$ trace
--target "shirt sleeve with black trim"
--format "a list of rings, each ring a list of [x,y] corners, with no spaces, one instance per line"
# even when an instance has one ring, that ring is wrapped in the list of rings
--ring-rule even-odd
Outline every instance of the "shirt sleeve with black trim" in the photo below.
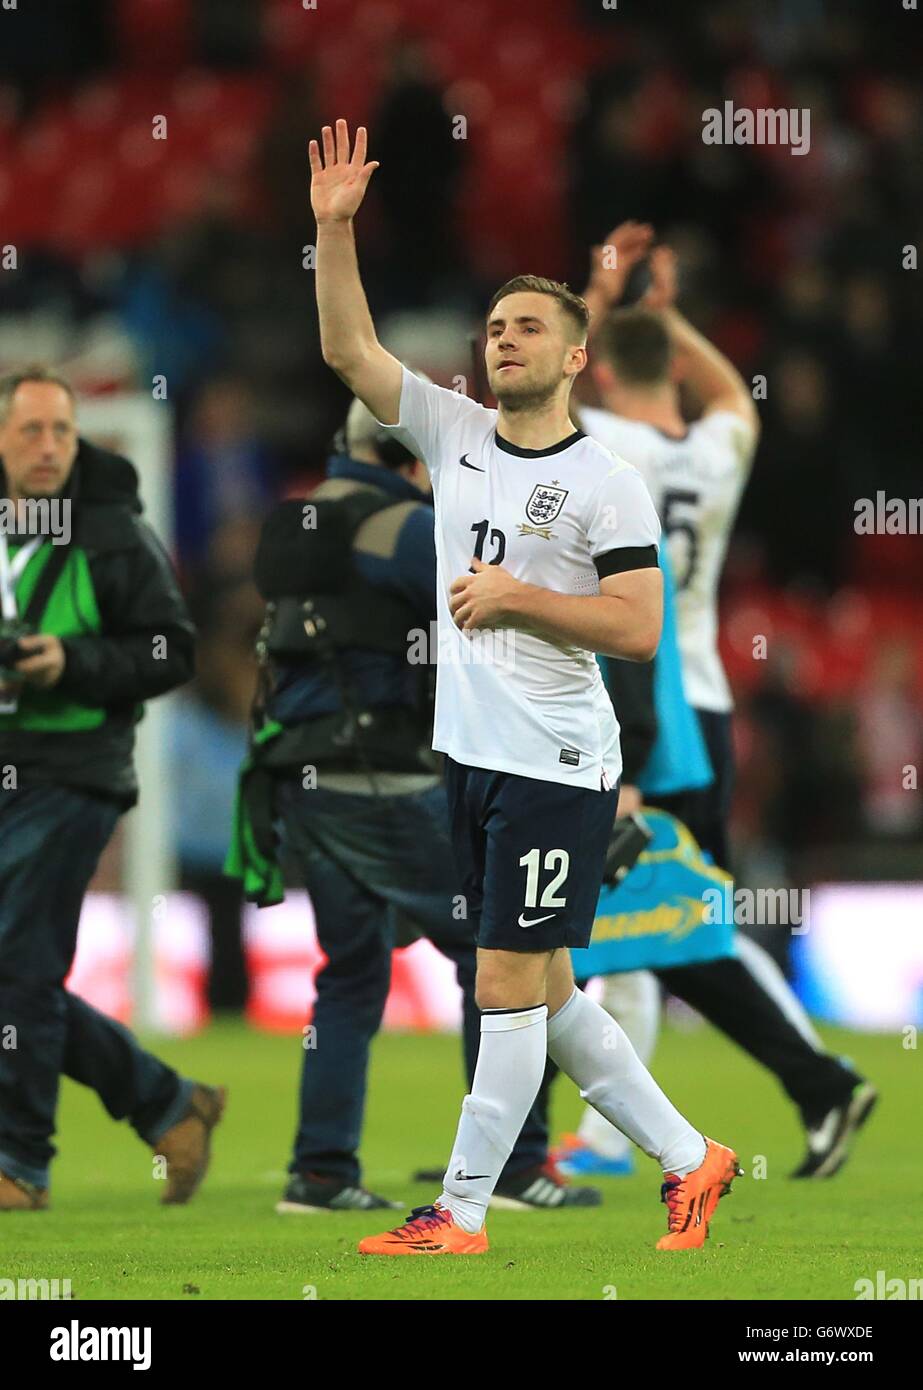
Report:
[[[590,553],[600,579],[637,569],[656,567],[658,563],[657,550],[661,532],[660,524],[652,498],[640,473],[622,460],[613,457],[613,465],[595,492],[588,517],[587,532]]]

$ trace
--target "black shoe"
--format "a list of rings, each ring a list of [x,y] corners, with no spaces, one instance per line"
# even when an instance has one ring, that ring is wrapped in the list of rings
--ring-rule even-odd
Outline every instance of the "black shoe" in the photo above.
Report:
[[[602,1192],[597,1188],[585,1186],[571,1186],[560,1174],[552,1161],[548,1160],[545,1164],[530,1168],[507,1179],[500,1178],[490,1200],[490,1205],[496,1209],[523,1211],[559,1209],[565,1207],[594,1207],[602,1204]]]
[[[808,1151],[800,1167],[791,1174],[791,1178],[830,1178],[840,1169],[848,1157],[850,1144],[858,1131],[869,1117],[878,1099],[878,1091],[869,1083],[861,1080],[854,1088],[849,1100],[821,1114],[811,1116],[803,1115],[808,1142]]]
[[[401,1210],[405,1204],[390,1201],[359,1186],[342,1182],[339,1178],[329,1178],[309,1173],[293,1174],[281,1200],[276,1204],[275,1211],[281,1214],[312,1214],[325,1211],[341,1211],[382,1209]]]

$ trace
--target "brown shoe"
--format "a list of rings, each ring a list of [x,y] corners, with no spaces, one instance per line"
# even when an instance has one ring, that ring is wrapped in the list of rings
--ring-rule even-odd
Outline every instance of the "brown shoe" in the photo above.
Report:
[[[48,1189],[39,1188],[23,1180],[17,1179],[0,1172],[0,1211],[27,1210],[39,1210],[46,1209],[48,1205]]]
[[[183,1204],[191,1198],[203,1180],[209,1164],[211,1131],[222,1117],[226,1100],[226,1090],[222,1087],[215,1088],[196,1083],[184,1116],[161,1136],[153,1147],[156,1154],[167,1160],[167,1187],[161,1199],[161,1204]]]

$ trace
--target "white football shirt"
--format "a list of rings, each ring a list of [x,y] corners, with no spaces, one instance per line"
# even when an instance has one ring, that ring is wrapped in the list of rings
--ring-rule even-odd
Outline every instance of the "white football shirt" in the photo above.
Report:
[[[718,649],[718,587],[732,527],[752,461],[755,442],[753,433],[739,416],[729,411],[716,412],[690,425],[684,438],[672,438],[652,425],[618,416],[607,410],[580,406],[580,418],[588,433],[638,468],[650,489],[661,520],[675,582],[678,637],[686,697],[694,708],[727,713],[734,706]]]
[[[614,785],[621,771],[617,721],[593,652],[514,629],[464,633],[454,624],[449,607],[450,584],[470,572],[472,556],[503,566],[517,579],[565,594],[598,595],[600,575],[649,565],[661,532],[654,505],[639,472],[579,430],[549,449],[523,449],[497,437],[498,413],[454,392],[421,380],[403,368],[399,424],[389,427],[428,467],[433,484],[437,565],[438,667],[433,747],[462,764],[598,790]]]

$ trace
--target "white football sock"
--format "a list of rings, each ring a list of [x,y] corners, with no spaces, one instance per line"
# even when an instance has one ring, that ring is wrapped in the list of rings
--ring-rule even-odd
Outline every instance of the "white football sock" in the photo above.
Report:
[[[661,1010],[660,988],[655,976],[648,971],[634,971],[604,976],[602,1006],[610,1016],[618,1021],[644,1066],[648,1068],[655,1049],[659,1029]],[[587,1106],[577,1131],[578,1137],[595,1152],[610,1160],[619,1160],[629,1157],[633,1147],[629,1139],[592,1106]]]
[[[449,1210],[457,1224],[469,1234],[481,1230],[491,1194],[539,1090],[546,1066],[547,1042],[547,1007],[544,1003],[526,1010],[483,1012],[479,1053],[470,1094],[464,1099],[452,1156],[444,1178],[444,1190],[438,1202]]]
[[[706,1150],[704,1137],[689,1124],[666,1097],[637,1056],[621,1026],[577,988],[567,1003],[547,1021],[548,1052],[557,1065],[577,1083],[582,1096],[646,1153],[657,1160],[665,1172],[686,1176],[703,1162]]]

